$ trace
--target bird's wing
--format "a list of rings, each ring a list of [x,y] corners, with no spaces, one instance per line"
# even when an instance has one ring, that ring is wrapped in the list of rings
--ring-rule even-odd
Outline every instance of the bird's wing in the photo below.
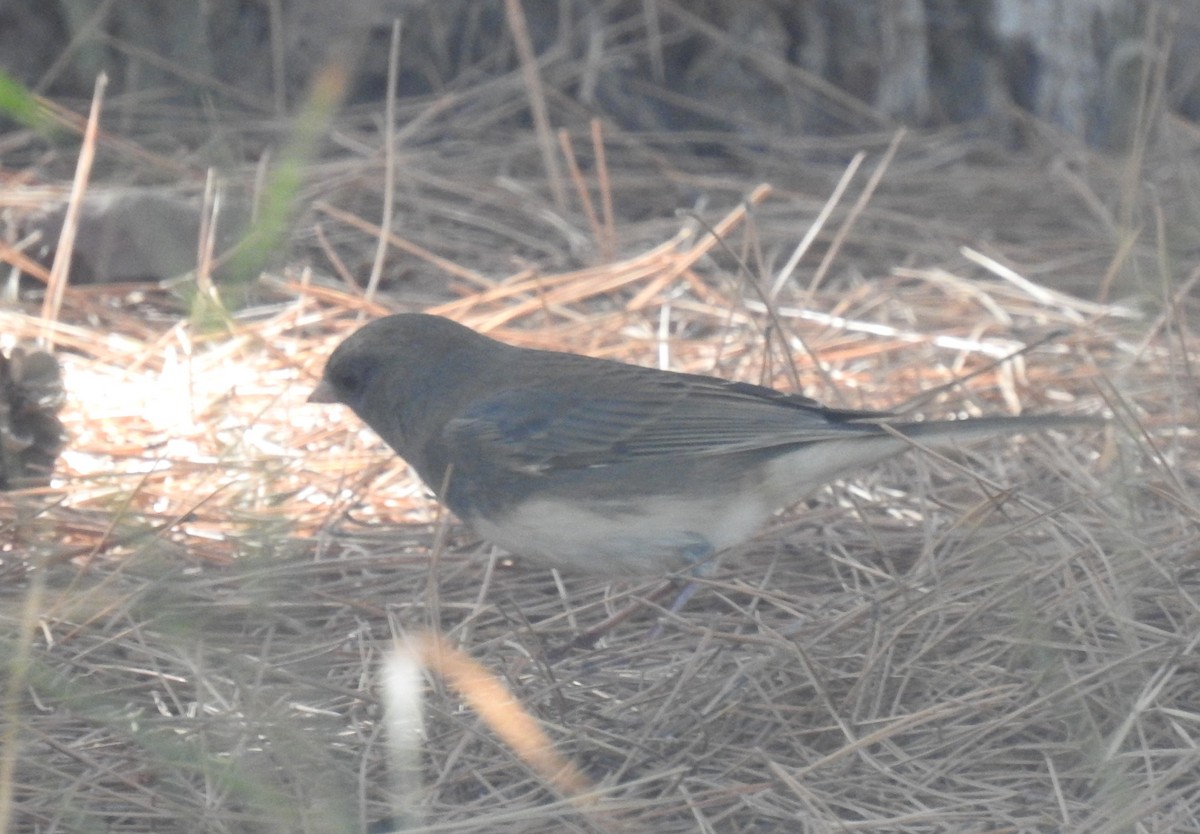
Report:
[[[607,379],[591,373],[584,384],[515,386],[477,403],[447,424],[445,440],[451,447],[510,469],[533,472],[590,467],[661,456],[701,456],[723,454],[879,432],[871,423],[854,421],[887,416],[876,412],[842,411],[824,408],[812,400],[752,385],[699,376],[648,371],[634,375],[623,365],[619,376]]]

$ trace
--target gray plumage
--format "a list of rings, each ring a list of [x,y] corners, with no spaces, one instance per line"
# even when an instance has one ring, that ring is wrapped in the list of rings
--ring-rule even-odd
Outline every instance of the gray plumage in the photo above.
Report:
[[[666,572],[690,566],[747,539],[773,513],[848,470],[899,454],[916,442],[929,445],[1092,422],[1092,418],[1051,415],[911,422],[884,413],[827,408],[808,398],[759,386],[698,375],[663,371],[567,353],[520,348],[493,340],[447,319],[423,314],[397,314],[371,322],[347,338],[334,352],[310,401],[345,403],[411,465],[442,501],[481,535],[508,550],[552,566],[615,574]]]

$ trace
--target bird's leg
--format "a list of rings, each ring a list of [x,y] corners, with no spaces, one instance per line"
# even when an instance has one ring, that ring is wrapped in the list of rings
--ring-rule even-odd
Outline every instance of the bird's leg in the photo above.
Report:
[[[690,577],[678,592],[670,606],[666,610],[667,615],[679,614],[700,587],[694,578],[711,574],[716,564],[716,551],[706,542],[701,545],[690,547],[686,554],[687,561],[691,566],[689,573]],[[664,618],[660,617],[658,621],[648,634],[647,639],[653,641],[661,637],[664,629]]]
[[[647,595],[631,602],[622,609],[595,626],[581,633],[560,649],[551,652],[549,659],[551,663],[555,663],[572,651],[593,649],[600,638],[643,608],[657,603],[676,587],[676,580],[668,580]]]

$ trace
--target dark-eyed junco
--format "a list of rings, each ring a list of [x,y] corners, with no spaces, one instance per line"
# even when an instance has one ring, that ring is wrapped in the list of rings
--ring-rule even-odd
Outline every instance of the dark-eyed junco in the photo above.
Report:
[[[567,353],[527,349],[504,344],[447,319],[423,314],[396,314],[366,324],[336,347],[309,402],[346,404],[414,468],[443,502],[479,534],[515,554],[534,558],[550,566],[619,576],[700,566],[714,554],[748,539],[768,517],[846,470],[888,458],[916,443],[938,445],[957,440],[1073,425],[1091,419],[1065,416],[996,417],[956,421],[910,422],[883,413],[827,408],[808,398],[755,385],[692,374],[670,372]]]

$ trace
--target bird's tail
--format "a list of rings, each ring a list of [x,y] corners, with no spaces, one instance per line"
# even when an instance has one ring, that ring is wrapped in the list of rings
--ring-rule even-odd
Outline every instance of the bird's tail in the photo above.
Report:
[[[916,422],[896,422],[891,420],[880,423],[881,430],[889,434],[895,433],[925,445],[938,446],[959,441],[1014,434],[1032,430],[1037,431],[1075,427],[1083,425],[1102,425],[1106,422],[1101,418],[1085,415],[1029,415],[1012,417],[988,417],[957,420],[943,420]]]
[[[880,462],[915,447],[945,448],[961,442],[1024,432],[1104,424],[1102,419],[1083,416],[1047,415],[910,422],[891,419],[859,422],[863,433],[806,444],[776,460],[769,469],[765,481],[782,503],[808,492],[831,479],[853,470]]]

